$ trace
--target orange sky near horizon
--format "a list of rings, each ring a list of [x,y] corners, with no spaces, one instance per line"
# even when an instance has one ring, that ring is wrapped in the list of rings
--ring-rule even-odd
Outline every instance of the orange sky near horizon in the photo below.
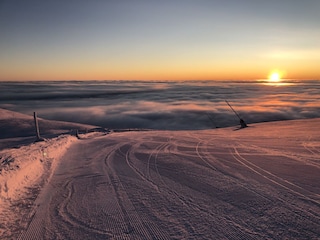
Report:
[[[93,62],[93,66],[85,65],[60,66],[56,68],[54,65],[50,66],[42,66],[38,69],[30,67],[20,68],[20,71],[2,71],[0,80],[5,81],[52,80],[252,80],[267,79],[272,71],[279,71],[284,74],[280,77],[284,79],[311,80],[320,80],[320,76],[318,66],[310,67],[310,64],[303,65],[278,67],[278,65],[254,66],[249,64],[235,65],[223,65],[223,63],[210,66],[207,65],[199,66],[195,64],[195,66],[188,65],[184,66],[166,66],[165,64],[161,66],[134,66],[124,67],[123,65],[101,66]]]
[[[272,0],[265,2],[228,0],[223,2],[219,1],[170,1],[152,2],[143,0],[118,2],[106,1],[89,1],[80,0],[75,3],[48,2],[33,0],[26,2],[21,0],[13,1],[5,0],[0,3],[0,30],[2,37],[0,44],[0,81],[49,80],[244,80],[267,79],[271,71],[277,70],[283,73],[281,78],[320,80],[320,14],[320,1],[311,0],[306,3],[288,0],[278,1]]]

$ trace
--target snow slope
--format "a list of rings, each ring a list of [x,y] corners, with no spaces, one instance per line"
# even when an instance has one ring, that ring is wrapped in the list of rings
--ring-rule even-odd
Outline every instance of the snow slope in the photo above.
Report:
[[[35,196],[46,181],[50,179],[51,174],[54,170],[58,159],[60,159],[73,142],[77,140],[75,136],[61,135],[59,137],[35,143],[15,149],[7,149],[0,151],[0,219],[12,220],[18,216],[11,214],[16,212],[11,208],[17,205],[24,206],[22,210],[18,208],[16,213],[18,214],[28,209],[28,205],[32,206]],[[6,229],[0,229],[0,237],[1,235],[1,231],[11,231],[10,227],[3,223],[2,226]]]
[[[25,239],[273,239],[317,239],[320,235],[320,119],[310,119],[254,124],[247,128],[236,131],[232,128],[196,131],[135,131],[107,134],[85,135],[81,140],[65,136],[15,149],[6,149],[8,155],[14,156],[15,162],[21,161],[19,168],[34,172],[52,162],[57,167],[51,176],[48,170],[45,187],[37,176],[32,177],[33,181],[25,181],[25,185],[17,185],[16,192],[10,192],[10,184],[5,187],[2,181],[2,199],[14,199],[5,214],[11,218],[0,216],[1,237]],[[22,162],[26,159],[34,164],[33,170]],[[13,176],[18,173],[13,164],[12,169],[7,172]],[[60,149],[68,149],[65,153]]]
[[[8,138],[25,137],[35,136],[35,129],[34,125],[33,112],[30,116],[23,114],[0,108],[0,139]],[[82,124],[66,122],[47,120],[38,117],[39,126],[41,135],[55,134],[59,134],[63,133],[68,132],[73,129],[84,130],[89,129],[95,126]],[[0,146],[1,148],[1,141]]]
[[[35,142],[34,117],[0,108],[0,219],[6,219],[9,225],[0,222],[0,236],[5,232],[11,232],[10,225],[14,221],[21,217],[20,208],[23,204],[23,209],[27,208],[33,204],[34,199],[42,186],[48,180],[56,165],[58,159],[60,159],[72,143],[77,140],[75,136],[68,135],[72,129],[77,129],[81,131],[86,131],[96,126],[73,123],[54,121],[39,119],[40,131],[43,137],[45,135],[45,141],[39,142]],[[61,133],[69,133],[64,135]]]

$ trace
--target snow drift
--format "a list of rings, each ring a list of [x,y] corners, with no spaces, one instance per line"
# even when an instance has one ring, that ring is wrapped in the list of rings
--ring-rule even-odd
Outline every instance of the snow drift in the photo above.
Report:
[[[56,164],[56,160],[63,156],[63,155],[71,144],[76,141],[76,137],[68,135],[61,135],[61,136],[43,141],[34,143],[26,146],[22,146],[17,149],[7,149],[0,151],[0,199],[14,201],[21,197],[22,191],[26,188],[36,184],[42,178],[44,173],[50,175],[50,173],[54,168]]]
[[[96,127],[91,125],[45,120],[40,118],[39,122],[41,134],[46,137],[43,142],[35,142],[35,130],[33,117],[23,114],[3,109],[0,109],[0,213],[0,218],[13,221],[17,217],[11,209],[19,200],[24,199],[31,195],[37,194],[40,190],[44,183],[48,181],[57,164],[57,160],[60,159],[73,142],[78,139],[70,134],[72,130],[87,131]],[[24,201],[26,205],[32,204],[33,196],[29,201]],[[0,236],[2,231],[7,231],[0,228]]]

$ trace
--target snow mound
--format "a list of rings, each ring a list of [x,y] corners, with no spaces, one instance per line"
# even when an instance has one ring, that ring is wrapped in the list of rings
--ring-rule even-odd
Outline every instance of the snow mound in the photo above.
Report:
[[[57,164],[57,160],[62,156],[73,142],[78,140],[76,137],[68,135],[61,135],[59,137],[35,143],[15,149],[7,149],[0,151],[0,202],[14,201],[18,199],[27,191],[27,187],[39,184],[44,181],[44,174],[47,180]]]

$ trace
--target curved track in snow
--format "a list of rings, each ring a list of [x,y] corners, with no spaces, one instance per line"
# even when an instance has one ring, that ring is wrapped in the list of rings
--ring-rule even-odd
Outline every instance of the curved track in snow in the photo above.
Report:
[[[162,131],[115,133],[106,136],[81,140],[74,144],[63,158],[55,173],[38,198],[27,228],[21,234],[19,239],[230,239],[307,238],[314,239],[320,236],[320,185],[319,162],[315,162],[319,152],[315,145],[309,145],[303,141],[291,143],[290,148],[296,148],[294,153],[283,152],[281,144],[276,146],[266,145],[266,140],[244,141],[240,133],[234,131],[227,136],[229,130],[214,130],[210,131],[178,132]]]

